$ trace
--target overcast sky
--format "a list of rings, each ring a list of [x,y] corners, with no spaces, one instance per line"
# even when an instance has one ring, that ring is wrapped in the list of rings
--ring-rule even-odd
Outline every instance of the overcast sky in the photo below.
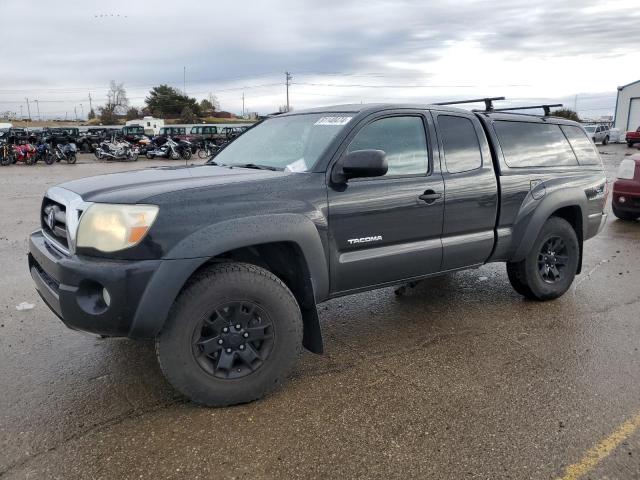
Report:
[[[421,102],[502,94],[517,103],[559,101],[587,116],[613,114],[617,86],[640,79],[640,6],[637,0],[596,1],[544,0],[537,2],[514,0],[462,1],[308,0],[234,1],[100,1],[0,0],[3,21],[0,30],[0,111],[26,112],[26,97],[37,100],[42,116],[73,116],[74,105],[78,113],[87,112],[89,91],[96,106],[104,102],[109,80],[124,82],[133,106],[142,106],[148,89],[163,82],[183,89],[183,66],[186,70],[186,93],[199,99],[215,94],[224,109],[240,113],[244,91],[247,111],[272,112],[285,102],[284,71],[292,72],[291,103],[294,108],[353,102]],[[31,102],[31,115],[35,118],[37,106]]]

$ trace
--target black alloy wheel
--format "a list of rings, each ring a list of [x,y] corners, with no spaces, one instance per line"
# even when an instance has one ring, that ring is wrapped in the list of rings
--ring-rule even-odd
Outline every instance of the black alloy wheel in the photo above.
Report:
[[[223,304],[216,308],[206,317],[202,319],[194,331],[192,346],[194,358],[203,370],[210,375],[218,378],[229,379],[241,378],[252,373],[262,366],[269,356],[273,348],[275,334],[272,322],[267,312],[258,305],[249,301],[236,301]]]
[[[568,264],[569,258],[567,247],[562,238],[554,236],[548,239],[543,243],[538,256],[538,270],[544,282],[553,284],[561,280]]]

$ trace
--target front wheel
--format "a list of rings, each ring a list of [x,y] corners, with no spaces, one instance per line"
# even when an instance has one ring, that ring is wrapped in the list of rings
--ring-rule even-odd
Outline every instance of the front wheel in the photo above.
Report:
[[[167,322],[156,340],[156,350],[161,369],[169,382],[180,392],[195,402],[209,406],[225,406],[249,402],[262,397],[283,383],[292,370],[301,351],[302,341],[302,321],[299,307],[292,293],[283,282],[269,271],[253,265],[241,263],[221,263],[206,269],[192,279],[173,305]]]
[[[188,160],[191,159],[192,155],[191,149],[189,148],[187,148],[182,151],[182,155],[181,155],[184,160]]]
[[[75,164],[77,160],[76,154],[70,154],[67,158],[67,163],[70,164]]]
[[[607,145],[609,141],[609,137],[607,136],[605,136],[602,142],[603,147],[604,146]]]
[[[521,262],[507,262],[507,273],[514,290],[527,298],[542,301],[558,298],[566,292],[572,283],[577,271],[579,260],[579,243],[575,230],[565,219],[558,217],[551,217],[544,224],[530,251]]]
[[[209,157],[209,153],[207,149],[199,148],[197,154],[199,159],[205,159]]]

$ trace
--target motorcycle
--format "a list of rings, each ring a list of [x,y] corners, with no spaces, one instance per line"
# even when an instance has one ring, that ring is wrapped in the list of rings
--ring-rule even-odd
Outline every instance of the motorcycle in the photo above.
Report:
[[[69,164],[75,164],[77,159],[77,148],[75,143],[71,143],[63,144],[59,143],[50,153],[50,154],[56,162],[60,162],[61,160],[65,160]]]
[[[171,138],[167,138],[165,143],[160,146],[150,147],[146,152],[146,156],[148,159],[152,159],[156,157],[168,158],[175,160],[180,159],[189,160],[192,154],[191,147],[191,143],[185,140],[175,141]]]
[[[200,159],[211,158],[217,154],[222,147],[218,145],[212,141],[205,141],[203,145],[198,149],[198,156]]]
[[[13,148],[5,139],[0,142],[0,165],[7,166],[14,163],[13,154]]]
[[[50,153],[50,148],[47,143],[41,142],[35,146],[36,151],[33,163],[36,163],[41,160],[48,165],[52,165],[55,161],[55,157]]]
[[[18,145],[13,145],[13,163],[24,163],[28,165],[34,164],[36,160],[36,148],[28,143],[22,143]]]
[[[113,140],[110,142],[104,141],[96,148],[95,153],[96,158],[110,160],[108,159],[119,160],[137,161],[139,153],[137,148],[132,148],[130,144],[126,142],[120,142]]]

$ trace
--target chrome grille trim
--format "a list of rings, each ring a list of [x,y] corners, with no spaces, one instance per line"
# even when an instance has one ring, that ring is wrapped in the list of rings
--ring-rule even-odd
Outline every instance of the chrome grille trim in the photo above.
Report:
[[[69,190],[59,187],[51,187],[46,192],[45,197],[64,206],[66,210],[66,232],[68,248],[63,245],[50,236],[43,229],[43,234],[46,240],[55,248],[66,255],[70,255],[75,252],[76,238],[78,228],[82,215],[92,203],[84,201],[81,196]]]

